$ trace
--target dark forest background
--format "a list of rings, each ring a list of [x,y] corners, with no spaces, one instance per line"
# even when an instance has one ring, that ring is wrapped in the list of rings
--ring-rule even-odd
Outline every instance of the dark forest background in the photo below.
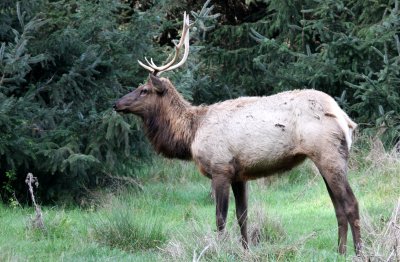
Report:
[[[140,121],[132,116],[122,116],[111,110],[114,101],[146,80],[148,74],[135,60],[151,57],[159,64],[173,51],[172,40],[179,37],[183,11],[196,11],[190,18],[195,24],[192,30],[190,55],[185,67],[162,75],[170,78],[180,92],[194,104],[205,104],[246,95],[269,95],[285,90],[311,88],[321,90],[335,97],[339,104],[359,125],[360,132],[381,139],[388,150],[392,149],[399,140],[400,128],[400,28],[399,3],[393,0],[328,0],[324,1],[314,0],[251,0],[229,1],[213,0],[206,6],[214,8],[201,10],[206,1],[161,0],[157,1],[125,0],[35,0],[1,0],[0,5],[0,185],[1,199],[6,202],[12,197],[27,202],[25,179],[27,173],[32,172],[40,181],[39,193],[42,201],[79,200],[88,189],[107,186],[117,177],[135,177],[135,172],[154,156],[141,128]]]

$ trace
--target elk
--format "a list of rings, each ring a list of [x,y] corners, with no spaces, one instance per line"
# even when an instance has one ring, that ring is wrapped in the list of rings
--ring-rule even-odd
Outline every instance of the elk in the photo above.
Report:
[[[346,252],[348,223],[351,229],[355,251],[359,254],[361,247],[360,223],[358,203],[348,182],[347,175],[347,165],[349,152],[352,141],[352,133],[357,126],[328,94],[314,90],[298,90],[279,93],[271,96],[255,97],[242,97],[206,106],[195,106],[186,101],[167,78],[160,78],[159,74],[179,67],[186,61],[189,51],[189,18],[185,13],[181,39],[175,47],[175,55],[165,66],[156,66],[152,59],[146,59],[147,64],[138,61],[140,65],[151,72],[147,82],[115,102],[114,109],[118,112],[135,114],[143,120],[145,133],[157,152],[167,157],[194,161],[202,174],[211,179],[212,189],[215,195],[217,230],[222,233],[226,225],[229,197],[231,187],[235,198],[236,214],[241,233],[241,241],[244,248],[248,248],[247,218],[248,202],[247,181],[268,176],[291,169],[308,158],[316,165],[324,181],[335,210],[338,226],[338,252],[342,254]],[[182,45],[184,49],[183,59],[177,62]]]

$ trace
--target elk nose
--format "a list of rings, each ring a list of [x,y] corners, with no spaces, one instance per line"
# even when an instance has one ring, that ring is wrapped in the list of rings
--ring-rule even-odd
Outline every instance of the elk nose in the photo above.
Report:
[[[113,106],[113,109],[116,110],[117,110],[117,103],[115,102]]]

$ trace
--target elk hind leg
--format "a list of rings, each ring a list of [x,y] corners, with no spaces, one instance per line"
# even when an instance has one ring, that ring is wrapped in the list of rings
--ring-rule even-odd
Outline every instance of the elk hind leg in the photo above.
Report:
[[[342,205],[335,197],[324,177],[324,181],[334,207],[337,220],[338,224],[338,252],[341,254],[345,254],[346,252],[347,237],[348,227],[348,222],[347,217],[345,213],[345,211]]]
[[[235,199],[236,211],[236,215],[240,228],[242,239],[242,244],[245,249],[249,248],[248,247],[247,223],[247,208],[248,202],[246,182],[239,181],[241,182],[236,182],[232,183],[232,190],[234,194]]]
[[[347,172],[347,161],[344,159],[338,156],[338,158],[330,159],[326,159],[317,163],[317,165],[327,185],[332,201],[333,202],[338,220],[339,232],[339,252],[344,253],[345,249],[347,229],[347,223],[344,223],[343,212],[350,226],[352,232],[354,247],[357,254],[359,254],[361,246],[360,220],[358,207],[358,203],[348,182],[346,174]]]

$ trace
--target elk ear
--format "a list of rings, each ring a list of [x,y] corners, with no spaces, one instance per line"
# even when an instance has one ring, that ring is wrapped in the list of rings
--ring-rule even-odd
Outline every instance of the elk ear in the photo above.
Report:
[[[159,93],[164,93],[165,89],[164,83],[156,76],[150,73],[149,82],[154,89]]]

